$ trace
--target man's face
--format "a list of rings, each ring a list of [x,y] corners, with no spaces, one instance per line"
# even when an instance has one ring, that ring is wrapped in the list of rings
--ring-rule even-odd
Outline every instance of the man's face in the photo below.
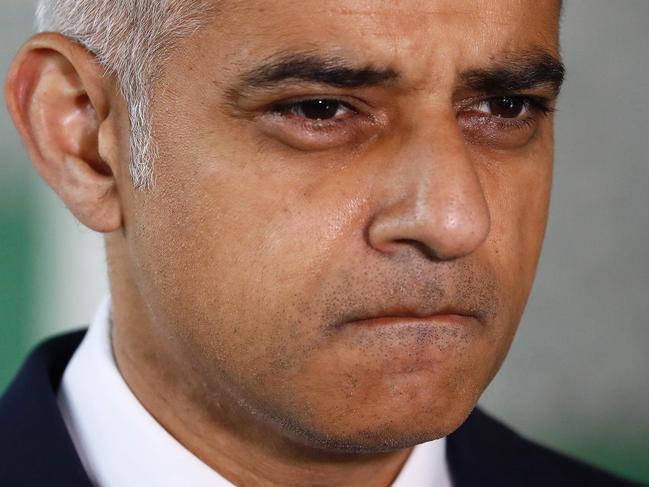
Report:
[[[517,1],[251,0],[227,3],[211,25],[190,40],[171,58],[154,100],[154,133],[162,151],[155,165],[156,185],[152,191],[133,191],[124,175],[126,258],[160,337],[170,338],[175,356],[207,405],[236,404],[249,419],[305,444],[335,450],[376,451],[405,447],[448,434],[465,419],[506,355],[530,290],[544,232],[552,172],[552,118],[542,107],[554,105],[559,2]]]

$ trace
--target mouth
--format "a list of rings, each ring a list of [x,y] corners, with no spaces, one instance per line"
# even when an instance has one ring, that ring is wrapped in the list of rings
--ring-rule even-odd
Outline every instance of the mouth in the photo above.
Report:
[[[476,313],[455,306],[431,308],[377,308],[372,312],[348,314],[345,320],[338,325],[334,336],[341,340],[344,347],[363,351],[362,356],[370,369],[383,368],[390,371],[437,370],[441,363],[451,363],[462,358],[468,351],[483,343],[488,330]]]
[[[459,326],[474,325],[481,322],[479,314],[473,311],[451,306],[445,306],[433,310],[420,308],[394,307],[390,309],[386,309],[371,313],[349,315],[343,323],[347,325],[373,327],[395,326],[406,325],[451,326]]]

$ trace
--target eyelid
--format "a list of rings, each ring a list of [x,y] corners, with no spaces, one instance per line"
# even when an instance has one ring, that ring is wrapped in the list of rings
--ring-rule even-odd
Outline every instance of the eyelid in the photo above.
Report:
[[[312,122],[321,123],[332,122],[336,120],[340,120],[343,117],[339,117],[317,120],[319,119],[310,119],[306,117],[302,117],[298,114],[294,112],[301,104],[321,100],[329,101],[337,103],[348,112],[358,115],[359,111],[355,106],[348,102],[334,97],[309,97],[303,99],[291,100],[274,103],[269,106],[268,111],[275,114],[279,114],[283,116],[294,115],[308,121]]]
[[[262,133],[271,137],[294,149],[310,151],[328,150],[350,144],[357,146],[367,140],[386,123],[386,114],[375,110],[364,100],[351,96],[318,93],[314,94],[290,97],[268,103],[256,110],[257,127]],[[334,118],[326,119],[311,119],[291,112],[297,104],[314,100],[325,100],[334,101],[346,107],[348,111]]]
[[[555,111],[550,98],[544,96],[528,94],[522,94],[517,93],[513,94],[502,94],[486,96],[487,97],[472,98],[463,101],[459,109],[460,112],[469,112],[474,110],[476,106],[487,104],[495,100],[502,98],[511,98],[521,100],[524,102],[528,115],[535,112],[539,112],[544,115]],[[490,114],[482,110],[477,110],[477,111],[486,115]]]
[[[492,99],[486,99],[480,101],[473,105],[474,109],[479,112],[491,116],[495,116],[499,118],[506,118],[508,117],[500,117],[492,114],[490,106]],[[530,113],[531,108],[529,101],[525,100],[523,103],[521,112],[518,116],[509,118],[514,119],[518,119],[527,117]]]
[[[330,93],[312,93],[275,100],[258,107],[255,111],[261,132],[274,138],[291,147],[301,150],[324,150],[369,139],[370,135],[386,129],[391,117],[392,110],[377,110],[362,99],[353,96]],[[491,134],[487,138],[492,141],[500,137],[511,137],[519,129],[529,132],[529,128],[535,126],[541,116],[553,110],[551,96],[518,94],[494,94],[486,96],[467,97],[455,104],[458,121],[476,140],[485,139],[487,132]],[[295,112],[297,106],[301,103],[317,100],[326,100],[337,103],[346,108],[345,113],[330,118],[312,119]],[[500,117],[485,110],[487,104],[498,98],[514,98],[525,103],[525,110],[519,115],[512,118]]]
[[[259,115],[261,119],[273,119],[277,122],[288,123],[294,125],[299,125],[303,128],[315,132],[322,130],[332,131],[339,129],[343,130],[355,126],[367,128],[371,126],[378,127],[383,126],[387,123],[388,115],[385,111],[376,110],[372,104],[358,97],[350,95],[316,93],[288,98],[270,103],[260,109]],[[336,101],[347,108],[349,112],[338,118],[317,120],[305,118],[298,115],[293,116],[285,111],[290,111],[291,107],[300,103],[314,100],[323,100]]]
[[[358,111],[367,111],[372,108],[371,104],[356,96],[337,93],[321,93],[315,92],[313,93],[285,98],[274,101],[266,105],[265,109],[286,105],[296,104],[309,101],[322,100],[336,101],[349,106]]]

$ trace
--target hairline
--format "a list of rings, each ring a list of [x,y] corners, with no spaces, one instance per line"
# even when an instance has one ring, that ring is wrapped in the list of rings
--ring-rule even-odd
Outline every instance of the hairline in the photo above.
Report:
[[[207,23],[216,10],[216,0],[39,0],[36,11],[35,28],[36,32],[57,32],[77,42],[94,55],[105,71],[105,76],[115,76],[121,94],[126,101],[130,126],[129,152],[131,157],[129,167],[133,183],[136,188],[149,189],[154,186],[154,164],[159,152],[153,133],[151,106],[154,88],[164,70],[166,62],[182,40],[193,35]]]

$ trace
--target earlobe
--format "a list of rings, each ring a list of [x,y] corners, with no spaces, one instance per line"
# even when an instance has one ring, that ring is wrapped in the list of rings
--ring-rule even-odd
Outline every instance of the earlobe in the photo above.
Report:
[[[118,161],[105,161],[99,153],[99,135],[101,126],[109,117],[109,102],[102,70],[90,53],[74,42],[58,34],[40,34],[31,39],[23,48],[14,61],[5,85],[5,96],[9,110],[30,154],[33,164],[43,178],[56,192],[79,221],[93,230],[106,233],[119,229],[122,223],[121,208],[117,186]],[[118,143],[114,138],[110,143]]]

